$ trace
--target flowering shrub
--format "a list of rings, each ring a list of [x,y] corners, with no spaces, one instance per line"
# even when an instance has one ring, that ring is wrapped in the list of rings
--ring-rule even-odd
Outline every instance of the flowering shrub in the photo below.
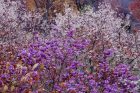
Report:
[[[0,3],[0,12],[1,10],[0,17],[0,43],[6,42],[12,40],[16,38],[16,35],[19,33],[14,29],[16,29],[18,24],[17,23],[17,19],[16,19],[18,15],[17,15],[14,13],[18,10],[16,10],[18,5],[18,3],[12,2],[8,3],[10,2],[4,2],[4,0],[1,0]],[[10,22],[10,24],[6,24],[9,23]],[[11,30],[12,28],[12,32]],[[15,7],[12,7],[13,6]]]
[[[104,50],[109,48],[114,49],[115,53],[114,61],[117,62],[123,62],[128,63],[132,61],[134,63],[138,63],[139,59],[138,56],[140,55],[139,48],[139,29],[135,30],[134,31],[131,22],[130,15],[125,15],[127,16],[123,19],[119,17],[116,16],[117,12],[116,12],[111,8],[110,4],[106,2],[101,2],[103,3],[99,5],[99,10],[97,11],[93,11],[93,9],[91,7],[87,6],[85,10],[87,10],[80,13],[75,13],[71,12],[74,11],[66,6],[65,15],[58,14],[56,18],[54,18],[55,22],[55,26],[53,23],[52,28],[63,34],[67,33],[66,32],[69,28],[76,29],[76,36],[79,37],[87,37],[91,39],[91,44],[88,46],[90,46],[88,54],[89,53],[95,55],[101,55]],[[54,32],[53,29],[52,32]]]
[[[109,92],[114,93],[118,92],[121,93],[130,92],[135,93],[136,84],[132,81],[138,80],[133,77],[133,76],[128,67],[124,64],[117,65],[115,68],[110,67],[109,62],[108,64],[107,58],[112,55],[111,50],[109,50],[105,51],[102,59],[97,63],[91,62],[92,63],[96,65],[90,65],[90,66],[85,62],[86,56],[84,55],[87,49],[86,47],[89,45],[89,40],[85,40],[84,38],[73,39],[74,33],[75,32],[70,30],[66,35],[66,37],[52,38],[45,41],[40,41],[38,37],[35,37],[36,41],[28,46],[28,47],[24,49],[18,54],[18,58],[12,62],[8,62],[2,61],[1,64],[0,84],[2,93],[3,92],[17,92],[15,93],[24,92],[41,92],[51,93],[49,92],[56,93],[86,93],[84,92],[93,93],[107,93]]]
[[[31,40],[33,36],[32,32],[37,31],[46,35],[46,30],[47,26],[46,21],[48,20],[42,20],[45,18],[43,18],[41,13],[36,11],[32,12],[29,12],[25,4],[27,0],[22,1],[20,0],[16,1],[12,0],[1,0],[0,3],[0,12],[1,10],[0,17],[0,44],[15,44],[17,43],[22,44],[20,43],[25,44]]]
[[[139,38],[139,31],[135,31],[135,33],[130,33],[129,28],[130,30],[130,17],[126,16],[125,20],[122,19],[116,16],[116,12],[111,8],[110,4],[106,2],[102,2],[102,4],[99,4],[99,10],[94,12],[93,9],[87,6],[83,11],[79,12],[74,12],[66,5],[65,15],[58,14],[56,18],[53,19],[54,23],[49,24],[49,29],[47,29],[48,24],[46,24],[46,20],[44,20],[38,12],[30,13],[25,13],[28,11],[21,11],[22,17],[19,14],[19,18],[21,20],[17,20],[18,22],[11,25],[10,23],[7,27],[15,27],[14,29],[19,33],[23,31],[23,33],[16,35],[20,38],[28,42],[25,44],[20,42],[18,48],[12,41],[8,47],[5,47],[3,44],[0,48],[0,92],[5,93],[137,93],[138,87],[137,83],[139,78],[132,73],[133,67],[137,66],[138,67],[134,60],[138,63],[139,51],[139,46],[138,42]],[[42,31],[41,28],[45,31],[49,31],[50,32],[48,36],[42,37],[40,31]],[[27,37],[23,38],[27,31],[32,32]],[[131,62],[135,66],[131,66],[129,63],[130,60],[125,60],[128,58],[132,58]],[[18,31],[15,25],[19,22],[20,24]],[[3,20],[0,24],[4,24],[5,20]],[[13,0],[14,4],[19,4],[14,1]],[[6,1],[8,5],[10,1]],[[5,2],[3,6],[6,6]],[[26,22],[20,22],[24,20]],[[6,27],[4,26],[4,32]],[[4,2],[5,0],[0,1]],[[9,20],[9,17],[6,19]],[[18,9],[20,9],[18,5]],[[14,12],[15,14],[18,12]]]

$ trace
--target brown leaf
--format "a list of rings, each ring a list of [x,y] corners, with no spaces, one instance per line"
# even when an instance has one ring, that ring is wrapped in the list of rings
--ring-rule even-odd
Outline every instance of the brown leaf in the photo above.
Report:
[[[5,92],[8,90],[8,86],[6,84],[3,89],[4,93]]]
[[[39,63],[38,63],[34,64],[34,65],[32,69],[33,70],[35,70],[39,65]]]
[[[11,91],[14,91],[15,87],[16,86],[11,86]]]
[[[36,6],[35,1],[33,0],[26,0],[26,5],[29,11],[33,12],[34,10],[35,12]]]

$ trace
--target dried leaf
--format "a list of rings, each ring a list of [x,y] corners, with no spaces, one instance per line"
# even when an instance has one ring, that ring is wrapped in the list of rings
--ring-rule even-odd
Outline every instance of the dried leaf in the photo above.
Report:
[[[38,63],[34,64],[34,65],[32,69],[33,70],[35,70],[39,65],[39,63]]]
[[[11,86],[11,91],[14,91],[15,87],[13,86]]]
[[[31,12],[35,11],[36,7],[35,1],[33,0],[26,0],[26,5],[29,11],[33,11]]]
[[[8,90],[8,86],[6,84],[3,89],[4,92]]]
[[[21,69],[23,67],[22,64],[17,64],[16,67]]]
[[[31,74],[32,73],[28,73],[24,76],[22,76],[21,81],[22,82],[28,81],[27,80],[27,79]]]
[[[42,70],[45,68],[43,63],[42,65],[41,63],[40,68]]]

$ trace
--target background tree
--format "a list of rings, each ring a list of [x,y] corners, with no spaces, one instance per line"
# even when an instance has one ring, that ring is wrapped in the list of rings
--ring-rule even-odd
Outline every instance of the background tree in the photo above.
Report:
[[[130,3],[129,8],[129,9],[133,16],[139,21],[140,21],[140,0],[134,0]]]

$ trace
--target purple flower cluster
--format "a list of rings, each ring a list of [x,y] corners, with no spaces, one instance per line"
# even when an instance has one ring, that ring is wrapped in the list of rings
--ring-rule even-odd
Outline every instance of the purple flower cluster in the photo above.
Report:
[[[49,39],[43,42],[38,40],[34,43],[31,43],[28,47],[24,49],[18,54],[18,58],[13,62],[3,62],[0,69],[1,69],[0,76],[0,91],[5,92],[10,92],[21,93],[19,92],[28,93],[63,93],[136,93],[136,85],[134,81],[136,81],[138,77],[133,76],[133,75],[127,65],[123,64],[119,64],[113,68],[113,66],[112,68],[106,58],[111,56],[112,52],[110,49],[104,52],[104,57],[100,60],[94,65],[90,65],[90,66],[85,64],[85,60],[82,60],[86,51],[87,46],[89,45],[90,41],[83,38],[74,39],[73,36],[74,33],[68,32],[67,37],[54,38],[49,40]],[[94,60],[90,60],[93,62],[94,64]]]
[[[132,70],[138,69],[139,55],[139,48],[138,44],[139,34],[138,30],[133,34],[127,33],[126,26],[130,25],[130,19],[129,15],[123,18],[117,17],[116,12],[113,10],[108,2],[103,2],[99,5],[99,9],[94,12],[93,9],[87,6],[84,11],[73,13],[69,6],[65,7],[64,15],[56,14],[56,17],[48,21],[39,9],[38,11],[34,11],[34,13],[28,13],[25,8],[25,2],[18,2],[15,0],[0,0],[0,6],[2,6],[2,12],[0,17],[0,21],[2,32],[0,32],[0,43],[3,45],[0,45],[0,93],[137,93],[138,87],[138,77],[132,73]],[[135,66],[132,66],[128,63],[134,63]]]

